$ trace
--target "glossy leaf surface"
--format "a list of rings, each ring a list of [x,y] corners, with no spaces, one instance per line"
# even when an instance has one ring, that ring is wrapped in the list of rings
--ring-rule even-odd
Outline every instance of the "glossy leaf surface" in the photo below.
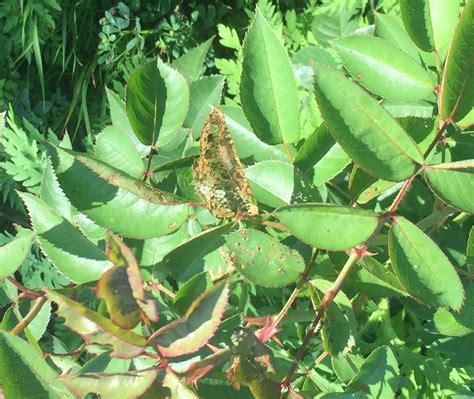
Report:
[[[321,66],[315,77],[316,83],[316,95],[320,109],[330,131],[347,154],[363,169],[370,174],[383,179],[397,181],[406,179],[416,171],[417,165],[423,162],[421,154],[415,143],[393,118],[369,95],[362,89],[334,70]],[[347,98],[353,99],[349,104]]]
[[[437,245],[415,225],[403,217],[398,217],[392,224],[389,236],[389,250],[391,263],[400,281],[411,295],[430,306],[439,306],[460,309],[464,300],[464,291],[460,279],[450,261]]]
[[[372,235],[378,224],[379,220],[379,216],[372,212],[341,206],[314,203],[312,204],[301,204],[282,207],[276,211],[276,215],[281,222],[288,228],[289,232],[304,242],[318,248],[332,250],[342,250],[350,248],[362,243]]]

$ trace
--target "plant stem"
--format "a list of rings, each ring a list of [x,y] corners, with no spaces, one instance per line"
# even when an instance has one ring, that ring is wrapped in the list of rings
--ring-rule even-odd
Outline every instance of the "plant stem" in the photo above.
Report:
[[[437,134],[435,138],[430,145],[426,151],[424,152],[423,156],[426,160],[426,158],[431,152],[441,138],[444,132],[451,123],[453,121],[449,118],[444,121]]]
[[[306,351],[306,349],[314,333],[319,329],[321,322],[326,310],[332,302],[344,284],[352,269],[357,263],[358,260],[361,256],[359,251],[354,251],[349,257],[337,278],[329,289],[325,293],[322,301],[319,307],[317,314],[304,338],[302,345],[298,351],[286,377],[281,384],[282,388],[289,386],[295,371],[299,363],[302,359]]]
[[[148,157],[146,169],[144,173],[143,181],[146,182],[149,177],[150,177],[150,173],[152,158],[154,153],[156,153],[156,149],[154,145],[151,145],[150,150],[148,154]]]
[[[37,298],[34,304],[30,310],[27,314],[10,332],[13,335],[17,335],[23,331],[31,322],[37,315],[46,301],[46,297],[42,295],[42,297]]]
[[[415,175],[413,175],[407,180],[405,182],[390,207],[387,213],[391,216],[397,210],[402,200],[406,194],[415,177]]]
[[[32,299],[36,299],[42,297],[43,297],[43,293],[30,290],[25,287],[20,283],[16,281],[13,277],[10,276],[6,278],[9,281],[22,293],[24,297],[27,297]]]

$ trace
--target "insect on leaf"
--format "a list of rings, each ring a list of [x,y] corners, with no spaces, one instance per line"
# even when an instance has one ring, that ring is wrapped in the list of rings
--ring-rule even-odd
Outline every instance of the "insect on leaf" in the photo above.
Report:
[[[232,139],[230,135],[222,112],[214,107],[201,132],[200,145],[200,155],[194,165],[193,172],[194,182],[199,193],[214,216],[223,219],[231,218],[236,215],[242,215],[253,216],[258,214],[258,209],[253,198],[240,161],[237,155]]]

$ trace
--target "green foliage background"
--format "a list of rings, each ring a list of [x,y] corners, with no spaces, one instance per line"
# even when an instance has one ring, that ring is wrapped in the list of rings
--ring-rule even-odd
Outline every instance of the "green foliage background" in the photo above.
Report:
[[[438,47],[440,37],[409,29],[391,39],[418,61],[411,71],[403,61],[402,69],[420,79],[404,94],[371,76],[365,81],[351,50],[370,47],[374,35],[389,41],[382,28],[394,29],[392,17],[412,27],[407,19],[422,15],[402,8],[397,0],[330,0],[144,1],[114,2],[108,1],[4,0],[0,8],[0,112],[6,111],[6,127],[0,130],[0,258],[16,265],[13,272],[0,274],[0,360],[0,382],[16,369],[25,371],[22,379],[34,379],[29,373],[45,362],[36,388],[64,398],[78,381],[56,383],[56,373],[130,373],[126,382],[141,394],[212,398],[218,396],[270,398],[287,374],[326,291],[347,263],[346,249],[365,241],[390,206],[415,164],[413,152],[388,172],[373,167],[380,180],[365,172],[364,158],[346,151],[355,143],[342,134],[335,142],[324,122],[339,120],[334,115],[344,108],[345,98],[332,100],[332,87],[343,67],[386,108],[400,127],[390,131],[395,145],[407,131],[422,152],[433,150],[428,164],[451,164],[446,179],[433,168],[426,168],[425,179],[415,178],[397,210],[400,218],[382,226],[370,248],[373,253],[361,260],[330,308],[320,336],[313,337],[292,382],[295,397],[394,397],[461,398],[474,397],[474,340],[472,194],[472,161],[474,157],[472,100],[463,100],[472,111],[447,126],[439,146],[429,148],[443,118],[438,117],[436,90],[429,86],[432,79],[441,83],[448,43]],[[113,180],[116,169],[127,176],[117,187],[141,200],[133,179],[142,180],[145,168],[154,172],[143,191],[153,187],[170,193],[165,202],[177,195],[194,204],[201,200],[192,187],[191,165],[199,151],[197,141],[207,116],[205,103],[221,104],[252,190],[269,224],[246,220],[237,225],[251,232],[251,246],[233,224],[221,222],[204,208],[192,207],[191,218],[179,204],[163,213],[159,198],[143,205],[149,226],[133,226],[133,213],[112,225],[102,221],[114,217],[116,209],[90,211],[88,201],[68,187],[68,180],[85,188],[99,174]],[[108,320],[97,321],[96,315],[121,319],[106,303],[113,296],[113,282],[101,279],[102,291],[97,296],[93,283],[108,269],[120,274],[119,264],[139,264],[147,295],[139,299],[154,331],[167,325],[173,333],[156,338],[155,346],[171,357],[189,353],[173,346],[177,336],[207,359],[217,347],[232,348],[232,362],[223,363],[202,379],[183,373],[133,373],[152,365],[151,358],[118,359],[112,355],[137,350],[148,327],[133,327],[138,309],[122,318],[134,328],[124,333]],[[172,117],[184,119],[154,157],[145,146],[149,131],[133,136],[140,127],[131,116],[130,101],[125,102],[127,90],[141,92],[132,85],[133,72],[152,64],[159,76],[169,65],[184,74],[166,82],[168,91],[189,85],[190,108],[177,107]],[[297,109],[299,120],[284,117],[285,129],[275,134],[279,123],[253,116],[248,110],[263,106],[262,116],[272,115],[272,109],[242,90],[265,78],[249,72],[264,51],[277,55],[280,42],[292,63]],[[293,291],[292,282],[302,289],[276,337],[264,346],[247,329],[235,344],[235,333],[245,318],[267,328],[258,317],[278,314]],[[83,340],[88,334],[62,310],[85,312],[108,336],[86,352]],[[180,58],[215,36],[193,78],[178,67]],[[35,293],[46,290],[48,301],[18,338],[8,333],[34,308]],[[214,282],[235,256],[230,249],[250,245],[238,260],[242,267],[229,285]],[[135,257],[122,248],[112,255],[104,251],[116,238],[105,236],[103,225],[125,238]],[[252,22],[265,32],[267,22],[276,39],[262,52],[258,28],[253,39],[246,36]],[[405,271],[414,263],[437,265],[430,272],[441,276],[436,287],[436,278]],[[324,206],[306,208],[295,203],[331,202],[338,217],[349,217],[335,223]],[[307,214],[328,232],[325,238],[302,222]],[[318,260],[301,288],[298,277],[313,258]],[[114,397],[113,384],[104,376],[102,398]],[[85,164],[84,175],[67,170],[68,161]],[[156,302],[160,320],[153,321],[153,311],[143,303],[151,297]],[[256,260],[268,268],[264,274],[247,270]],[[342,206],[356,202],[367,211],[349,212]],[[199,390],[182,384],[183,379],[197,378]],[[359,92],[345,83],[339,87],[354,96]],[[203,330],[193,317],[206,319],[210,323]],[[197,338],[189,342],[181,330],[192,331]],[[262,250],[273,254],[265,260],[254,255]],[[192,361],[190,356],[181,358],[183,371]],[[262,361],[269,353],[275,372]],[[78,264],[92,268],[90,274],[77,270]],[[54,225],[56,237],[42,234]],[[285,278],[278,277],[283,263],[287,268]],[[170,390],[162,393],[153,380]],[[361,43],[346,40],[354,33]],[[140,290],[132,284],[134,301]],[[444,178],[455,188],[446,191]],[[420,256],[416,248],[431,248]],[[151,62],[161,58],[163,69]],[[274,86],[287,86],[286,77]],[[116,342],[128,341],[125,349]],[[353,118],[349,111],[341,120]],[[108,192],[99,190],[96,199]]]

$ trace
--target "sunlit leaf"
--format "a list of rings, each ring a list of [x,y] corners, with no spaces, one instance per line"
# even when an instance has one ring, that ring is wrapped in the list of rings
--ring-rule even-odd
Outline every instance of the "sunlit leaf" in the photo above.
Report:
[[[47,291],[47,297],[58,305],[58,315],[64,318],[67,326],[82,336],[88,344],[95,343],[113,347],[112,356],[120,358],[134,358],[143,352],[147,344],[146,338],[131,331],[125,330],[115,325],[111,321],[100,314],[87,308],[82,305],[59,293],[54,291]]]
[[[415,173],[418,164],[423,163],[422,155],[416,145],[410,137],[390,115],[373,98],[357,85],[332,69],[321,66],[315,75],[316,85],[316,95],[321,112],[331,133],[349,156],[363,169],[370,174],[383,179],[395,181],[403,180]],[[346,101],[351,97],[351,102]]]
[[[180,319],[170,323],[156,332],[153,337],[153,342],[156,343],[162,355],[170,357],[174,357],[195,352],[205,345],[214,334],[219,325],[228,301],[229,289],[226,282],[221,282],[207,290],[196,299],[189,308],[185,315]]]
[[[469,0],[466,5],[456,28],[448,53],[446,63],[444,70],[440,94],[440,111],[441,117],[445,120],[449,118],[455,121],[459,121],[471,111],[474,106],[474,76],[473,72],[474,60],[474,0]]]
[[[448,258],[436,244],[415,225],[403,217],[397,217],[393,222],[389,236],[389,250],[391,263],[402,284],[412,296],[431,306],[439,306],[448,307],[456,310],[461,308],[464,298],[464,291],[460,279]]]
[[[39,353],[23,339],[0,330],[0,385],[6,398],[21,398],[29,399],[38,398],[59,399],[72,397],[62,384],[62,383],[56,380],[57,374],[47,363]]]
[[[119,235],[136,238],[150,238],[165,235],[178,229],[188,216],[188,206],[174,199],[172,195],[166,194],[147,185],[123,173],[116,169],[83,154],[68,152],[57,147],[49,147],[53,162],[61,187],[74,207],[101,226],[108,228]]]
[[[281,222],[288,228],[289,232],[304,242],[319,248],[337,251],[351,248],[367,240],[374,232],[379,222],[379,216],[375,213],[355,208],[325,204],[312,203],[314,204],[304,204],[292,205],[280,208],[276,211],[276,215]]]
[[[132,73],[127,86],[127,96],[126,107],[131,126],[141,142],[147,145],[156,144],[160,147],[170,141],[181,126],[186,116],[189,104],[189,88],[185,79],[181,74],[158,59],[150,62],[138,68]]]
[[[371,92],[388,99],[413,101],[424,99],[434,91],[434,83],[425,69],[414,59],[385,40],[368,36],[353,36],[340,39],[332,43],[333,47],[337,50],[350,74]]]
[[[188,50],[182,55],[171,63],[171,66],[184,76],[189,82],[191,82],[199,78],[201,74],[202,66],[205,60],[207,54],[210,48],[214,38],[213,37],[208,40],[193,48]]]
[[[454,207],[469,213],[474,214],[474,160],[466,160],[457,162],[434,165],[427,165],[424,170],[426,180],[432,190],[445,202]]]
[[[103,398],[114,398],[118,397],[126,399],[132,399],[141,397],[148,389],[157,378],[159,373],[158,369],[153,370],[139,371],[131,371],[124,373],[93,373],[71,374],[64,375],[60,377],[60,381],[72,392],[80,399],[84,398],[89,393],[94,393],[99,395]]]
[[[20,193],[21,196],[28,210],[37,239],[43,251],[54,265],[67,277],[71,280],[78,283],[83,283],[97,280],[105,271],[111,267],[111,263],[107,259],[104,252],[83,236],[81,232],[37,197],[27,193]]]
[[[15,239],[8,243],[0,247],[0,280],[12,274],[19,268],[29,252],[32,243],[34,238],[34,233],[29,230],[20,232]]]
[[[300,133],[299,118],[299,106],[296,82],[288,56],[285,49],[258,8],[243,45],[243,55],[242,74],[240,88],[240,96],[243,109],[256,135],[263,141],[269,144],[274,144],[283,142],[290,143],[296,142],[299,138]]]
[[[255,284],[267,287],[281,287],[292,283],[296,281],[304,269],[304,261],[302,257],[296,250],[292,249],[281,243],[276,238],[257,230],[247,229],[243,229],[225,236],[230,255],[230,259],[237,270]]]

